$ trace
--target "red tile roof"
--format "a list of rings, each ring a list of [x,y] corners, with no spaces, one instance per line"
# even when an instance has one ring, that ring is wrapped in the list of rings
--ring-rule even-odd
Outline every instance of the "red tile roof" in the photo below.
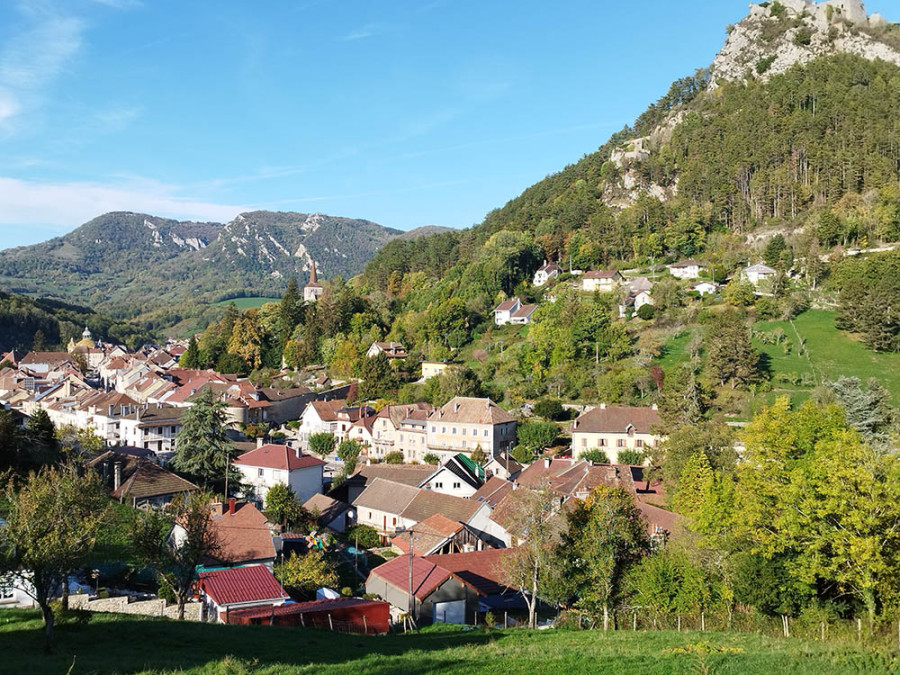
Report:
[[[228,505],[214,504],[212,511],[212,524],[218,531],[222,549],[213,560],[219,563],[234,564],[259,560],[274,559],[276,555],[273,541],[268,526],[266,517],[250,502],[236,504],[234,515],[228,514]]]
[[[502,583],[502,567],[506,559],[515,554],[515,549],[506,548],[450,554],[425,556],[424,560],[449,571],[484,595],[493,595],[503,593],[508,587]]]
[[[455,577],[461,582],[470,586],[478,592],[478,589],[451,572],[418,556],[412,556],[412,581],[413,595],[418,599],[423,601],[433,592],[449,579]],[[409,556],[403,554],[373,569],[370,573],[370,578],[374,576],[382,580],[400,590],[407,591],[409,587]]]
[[[324,466],[325,462],[315,457],[301,453],[284,445],[267,444],[240,455],[233,463],[239,465],[286,470],[290,471],[318,466]]]
[[[218,606],[252,602],[260,602],[270,600],[276,601],[289,597],[267,567],[260,565],[249,566],[199,573],[201,587]]]
[[[588,271],[582,276],[587,279],[612,279],[621,274],[615,270],[596,270],[594,271]]]
[[[252,618],[288,615],[337,610],[352,607],[360,607],[383,604],[383,601],[368,600],[360,598],[346,597],[324,599],[302,602],[290,603],[272,607],[249,608],[230,611],[230,617]]]
[[[513,483],[496,476],[492,476],[485,484],[480,487],[469,499],[473,501],[488,503],[491,507],[495,507],[499,502],[509,491],[513,489]]]

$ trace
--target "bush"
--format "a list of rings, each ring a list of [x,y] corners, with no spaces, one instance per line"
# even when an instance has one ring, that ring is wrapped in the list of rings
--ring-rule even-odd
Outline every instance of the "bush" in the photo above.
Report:
[[[630,465],[642,465],[644,461],[644,453],[640,451],[631,449],[626,449],[618,453],[617,461],[619,464]]]
[[[398,451],[393,451],[386,454],[383,460],[385,464],[404,464],[404,457],[402,452]]]
[[[380,538],[377,530],[370,526],[362,524],[355,524],[347,532],[348,541],[361,548],[369,549],[370,548],[375,548],[380,546]]]
[[[610,463],[606,452],[598,448],[594,448],[581,454],[581,458],[589,462],[595,463],[606,464]]]
[[[551,399],[544,399],[535,403],[534,410],[535,414],[549,420],[556,420],[560,418],[564,410],[562,405],[559,401]]]
[[[766,320],[775,318],[781,316],[781,310],[778,303],[775,299],[767,297],[760,297],[756,304],[757,318]]]
[[[649,304],[645,304],[640,307],[637,312],[637,316],[641,319],[646,321],[654,319],[655,314],[655,307]]]
[[[761,75],[767,72],[775,61],[777,57],[776,55],[771,55],[771,56],[760,58],[756,65],[756,72]]]
[[[440,463],[440,459],[439,456],[433,453],[427,453],[423,458],[424,463],[427,464],[436,465]]]
[[[801,27],[796,33],[793,40],[794,44],[798,46],[807,46],[811,44],[812,32],[809,28],[805,27]]]

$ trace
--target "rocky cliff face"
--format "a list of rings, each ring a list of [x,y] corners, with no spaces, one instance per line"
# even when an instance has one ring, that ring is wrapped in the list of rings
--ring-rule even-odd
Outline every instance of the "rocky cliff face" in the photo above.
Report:
[[[726,43],[711,65],[710,87],[714,88],[723,80],[731,81],[757,77],[765,79],[788,70],[793,65],[807,63],[818,57],[838,53],[851,53],[871,60],[880,59],[900,65],[900,49],[883,40],[893,30],[891,26],[878,14],[867,16],[862,0],[833,0],[817,3],[810,0],[782,0],[781,2],[751,3],[749,15],[739,23],[730,28]]]

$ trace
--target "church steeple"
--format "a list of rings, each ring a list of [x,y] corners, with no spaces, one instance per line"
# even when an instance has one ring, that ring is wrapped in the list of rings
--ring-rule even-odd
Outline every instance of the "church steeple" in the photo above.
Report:
[[[303,294],[305,302],[316,302],[319,297],[323,294],[324,290],[320,283],[318,282],[315,261],[311,259],[310,274],[309,282],[304,288]]]

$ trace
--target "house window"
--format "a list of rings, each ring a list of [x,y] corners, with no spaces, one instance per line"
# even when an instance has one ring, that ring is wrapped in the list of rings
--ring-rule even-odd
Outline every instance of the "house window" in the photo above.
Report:
[[[434,425],[432,425],[431,430],[432,433],[436,433],[436,426]]]
[[[447,427],[443,426],[441,428],[441,433],[444,434],[446,433],[446,428]]]
[[[370,510],[369,512],[369,519],[372,520],[373,518],[373,514]]]
[[[601,438],[599,442],[599,446],[602,447],[606,447],[607,445],[607,439],[603,438]]]
[[[442,489],[443,487],[443,483],[441,482],[436,482],[435,485],[435,489]]]
[[[623,439],[618,439],[617,442],[617,447],[620,448],[625,447],[625,440]]]
[[[462,448],[467,448],[467,441],[463,440],[462,443]]]
[[[455,490],[461,489],[461,483],[459,482],[454,482],[453,485],[453,489],[457,489]]]
[[[485,438],[489,436],[489,432],[488,429],[485,429],[483,434]]]
[[[643,440],[639,439],[637,439],[636,442],[636,447],[638,448],[642,448],[643,446]]]
[[[392,523],[395,527],[397,523],[397,520],[395,516],[392,520]]]
[[[9,583],[4,581],[5,582],[0,582],[0,600],[13,598],[14,594],[14,589]]]
[[[452,434],[455,435],[457,434],[457,429],[456,427],[452,427]]]
[[[582,438],[581,441],[581,446],[582,448],[586,448],[587,446],[587,440],[586,438]]]
[[[263,477],[264,473],[264,469],[260,468],[258,470],[258,477]]]
[[[171,428],[171,432],[172,434],[176,434],[177,432],[177,428],[176,426],[172,426]]]
[[[467,430],[466,428],[462,428],[461,431],[462,435],[465,436],[467,435]]]
[[[400,434],[399,437],[399,441],[402,443],[404,440],[403,434]]]

